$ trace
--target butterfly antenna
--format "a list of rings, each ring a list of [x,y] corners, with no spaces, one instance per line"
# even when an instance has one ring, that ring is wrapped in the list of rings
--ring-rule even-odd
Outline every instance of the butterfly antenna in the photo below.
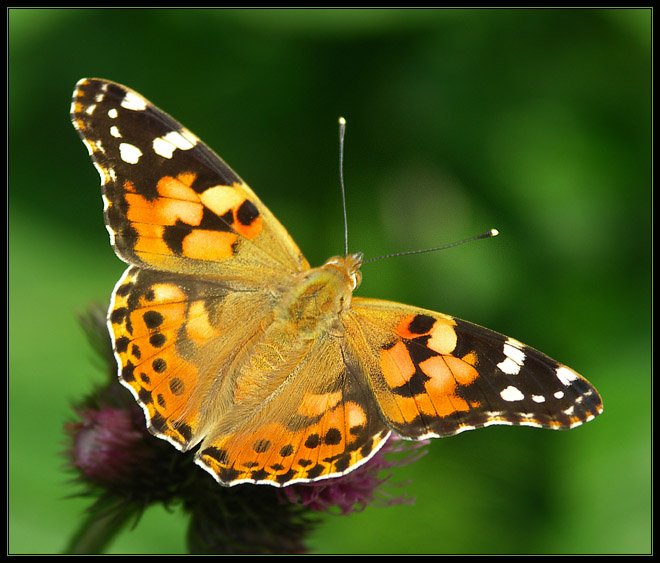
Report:
[[[339,117],[339,140],[340,144],[339,165],[340,184],[341,188],[344,223],[345,251],[345,256],[348,256],[348,237],[347,214],[345,191],[343,173],[344,136],[345,138],[346,121],[343,117]]]
[[[362,263],[372,262],[377,260],[399,256],[403,256],[443,250],[476,240],[493,237],[498,235],[499,231],[495,229],[490,229],[482,234],[439,247],[394,253],[364,260]]]

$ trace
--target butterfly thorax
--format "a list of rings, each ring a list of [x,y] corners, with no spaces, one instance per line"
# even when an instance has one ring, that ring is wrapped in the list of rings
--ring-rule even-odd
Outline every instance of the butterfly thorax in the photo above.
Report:
[[[283,296],[275,308],[275,315],[266,321],[262,332],[252,343],[246,355],[248,359],[228,378],[234,381],[233,403],[251,405],[256,409],[260,408],[278,394],[281,387],[319,344],[327,339],[343,338],[344,332],[342,319],[351,302],[352,292],[359,285],[361,278],[360,271],[361,253],[342,257],[332,258],[320,267],[307,270],[298,275],[291,287]]]
[[[308,270],[300,274],[295,284],[283,298],[278,309],[277,322],[283,322],[294,327],[302,339],[314,338],[325,332],[336,333],[340,328],[340,321],[343,313],[350,305],[352,293],[358,286],[361,280],[360,269],[362,254],[353,254],[345,257],[333,257],[320,267]]]

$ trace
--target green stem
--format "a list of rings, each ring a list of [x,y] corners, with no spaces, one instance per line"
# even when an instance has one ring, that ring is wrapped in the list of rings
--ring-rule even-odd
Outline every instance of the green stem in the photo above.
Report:
[[[92,506],[88,512],[88,517],[82,524],[77,532],[71,539],[65,551],[66,554],[102,554],[126,524],[137,512],[136,507],[132,504],[118,501],[109,506],[100,507]]]

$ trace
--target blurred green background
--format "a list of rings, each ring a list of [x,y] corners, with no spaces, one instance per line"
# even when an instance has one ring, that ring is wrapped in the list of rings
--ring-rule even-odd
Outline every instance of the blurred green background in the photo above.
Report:
[[[338,173],[337,117],[347,118],[345,169],[351,250],[371,256],[450,243],[495,227],[500,237],[437,253],[389,259],[366,265],[360,295],[403,301],[467,319],[515,337],[576,368],[596,385],[604,399],[605,414],[571,433],[497,427],[432,442],[427,457],[396,473],[397,480],[413,479],[405,490],[418,498],[415,506],[377,507],[346,517],[327,517],[309,542],[315,553],[649,553],[651,549],[651,447],[652,363],[651,10],[236,10],[10,9],[8,13],[8,518],[8,553],[60,553],[88,503],[67,497],[75,491],[64,468],[64,422],[71,418],[70,406],[104,378],[75,316],[91,302],[107,299],[124,266],[112,253],[103,223],[98,176],[68,119],[70,97],[76,80],[89,75],[118,81],[142,93],[205,140],[245,179],[286,226],[314,266],[344,249]],[[114,543],[113,553],[183,553],[186,516],[155,508]]]

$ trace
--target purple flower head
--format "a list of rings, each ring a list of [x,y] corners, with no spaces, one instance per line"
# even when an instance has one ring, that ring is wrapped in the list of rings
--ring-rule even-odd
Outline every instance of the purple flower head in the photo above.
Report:
[[[120,484],[129,481],[150,456],[144,445],[145,434],[136,426],[133,413],[124,409],[107,406],[100,409],[85,409],[78,412],[81,421],[68,424],[68,429],[72,437],[73,446],[71,453],[72,464],[77,468],[84,479],[102,485]]]
[[[393,468],[410,464],[425,454],[428,441],[411,442],[392,436],[387,442],[368,462],[343,476],[302,484],[297,484],[283,488],[281,496],[284,500],[304,506],[312,511],[344,514],[363,510],[366,506],[375,502],[386,505],[412,503],[414,499],[403,495],[393,496],[386,486],[393,474]]]

